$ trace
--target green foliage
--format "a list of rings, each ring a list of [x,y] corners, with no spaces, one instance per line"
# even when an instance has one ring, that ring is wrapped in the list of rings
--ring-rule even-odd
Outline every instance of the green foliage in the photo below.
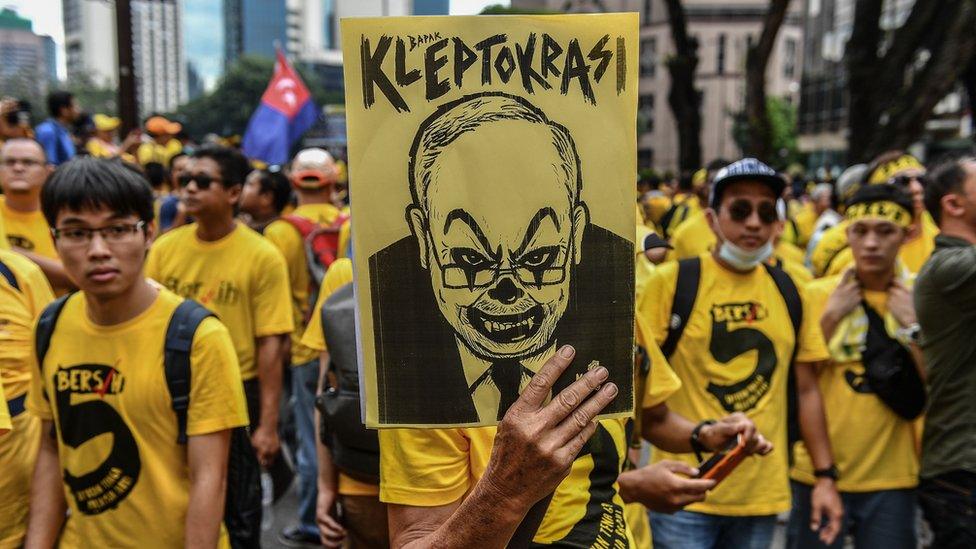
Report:
[[[66,81],[64,89],[73,93],[82,110],[91,114],[101,113],[113,116],[117,116],[117,90],[113,88],[97,86],[87,74],[79,74]]]
[[[796,107],[792,105],[783,98],[777,97],[767,97],[766,104],[766,111],[769,118],[772,131],[770,150],[775,151],[775,157],[767,159],[762,159],[775,168],[782,169],[792,164],[800,162],[801,158],[797,143],[798,132]],[[733,137],[740,149],[745,150],[749,148],[749,136],[745,112],[734,113]]]
[[[188,102],[173,113],[173,117],[183,123],[184,127],[189,134],[198,139],[209,133],[226,136],[243,133],[252,114],[259,104],[262,96],[272,76],[274,64],[273,59],[257,56],[243,56],[222,77],[213,91]],[[311,92],[315,103],[320,107],[326,104],[344,103],[344,99],[341,93],[326,91],[314,75],[297,66],[296,69]]]

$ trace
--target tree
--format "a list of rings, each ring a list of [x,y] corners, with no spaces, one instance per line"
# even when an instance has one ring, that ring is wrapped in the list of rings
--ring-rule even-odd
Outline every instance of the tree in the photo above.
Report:
[[[746,154],[770,162],[774,153],[772,128],[767,107],[765,87],[768,62],[774,48],[778,34],[790,4],[790,0],[770,0],[769,7],[764,17],[763,26],[759,39],[748,48],[746,58],[746,81],[745,114],[748,131],[748,139],[743,148]]]
[[[695,86],[695,80],[698,63],[698,41],[688,34],[685,11],[680,0],[666,0],[669,26],[676,52],[666,62],[671,79],[668,101],[676,123],[679,143],[679,167],[681,172],[691,173],[701,167],[701,94]]]
[[[257,107],[273,73],[274,61],[269,58],[253,56],[242,56],[222,77],[214,90],[179,107],[174,115],[176,119],[180,120],[189,134],[198,138],[210,133],[221,135],[243,134],[251,115]],[[314,75],[309,74],[300,67],[295,67],[312,94],[313,99],[320,107],[326,103],[344,103],[343,94],[324,90]]]
[[[768,153],[760,158],[774,167],[781,170],[801,160],[797,141],[798,137],[797,116],[796,108],[782,97],[767,97],[764,113],[768,127]],[[752,139],[751,130],[745,110],[734,115],[733,136],[738,146],[745,151],[749,151]]]
[[[886,150],[907,147],[921,136],[936,104],[951,91],[973,58],[976,45],[976,0],[916,1],[903,25],[892,31],[882,29],[883,0],[856,0],[851,38],[846,45],[845,58],[850,98],[848,110],[849,142],[849,162],[864,162]]]
[[[64,89],[72,93],[80,106],[85,111],[92,114],[99,113],[115,116],[117,112],[117,89],[96,84],[87,73],[79,73],[71,77],[64,85]]]

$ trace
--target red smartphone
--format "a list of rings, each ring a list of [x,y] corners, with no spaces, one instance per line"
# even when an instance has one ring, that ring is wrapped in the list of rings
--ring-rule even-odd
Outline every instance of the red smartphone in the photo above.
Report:
[[[747,456],[745,449],[745,440],[739,435],[724,448],[716,452],[710,457],[699,465],[699,475],[695,478],[708,479],[714,479],[717,485],[732,472]]]

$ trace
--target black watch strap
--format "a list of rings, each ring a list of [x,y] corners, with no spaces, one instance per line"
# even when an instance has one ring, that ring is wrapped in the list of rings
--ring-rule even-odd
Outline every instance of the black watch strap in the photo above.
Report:
[[[715,424],[716,420],[708,419],[710,420],[705,420],[696,425],[690,436],[690,444],[699,463],[703,462],[703,453],[710,450],[704,446],[699,438],[701,429],[705,426]]]
[[[814,470],[814,476],[817,478],[829,478],[835,481],[837,481],[839,477],[839,471],[836,466],[832,464],[828,467],[824,469],[820,469]]]

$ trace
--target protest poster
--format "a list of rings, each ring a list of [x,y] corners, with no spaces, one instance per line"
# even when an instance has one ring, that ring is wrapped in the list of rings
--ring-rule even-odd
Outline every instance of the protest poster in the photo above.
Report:
[[[342,19],[350,187],[360,369],[367,427],[495,425],[544,361],[565,343],[578,349],[573,364],[555,385],[553,395],[591,368],[604,365],[621,391],[601,417],[624,417],[633,412],[633,397],[636,117],[638,15],[620,13],[585,15],[366,18]]]

